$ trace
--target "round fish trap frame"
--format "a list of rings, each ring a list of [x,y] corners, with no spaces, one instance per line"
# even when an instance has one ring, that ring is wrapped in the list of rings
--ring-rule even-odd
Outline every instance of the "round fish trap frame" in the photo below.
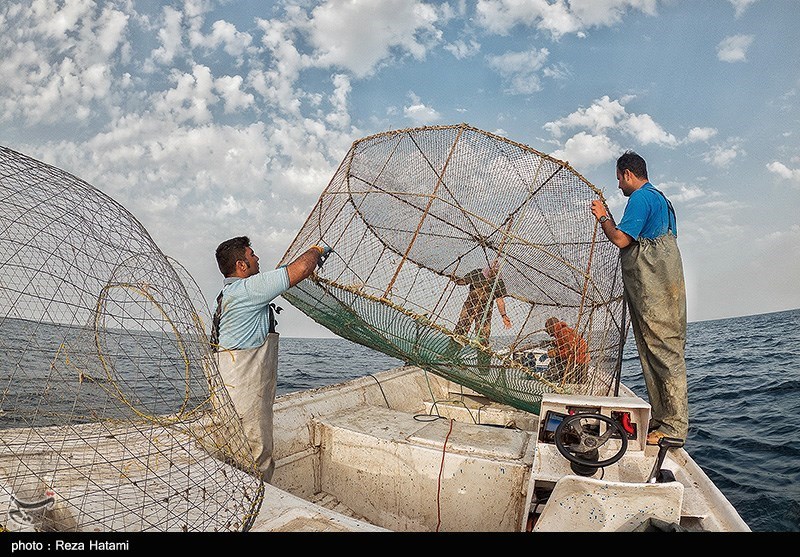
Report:
[[[220,531],[249,529],[261,504],[264,483],[251,474],[256,469],[230,399],[222,384],[206,337],[207,308],[197,287],[182,267],[159,250],[140,223],[118,204],[87,183],[63,171],[0,146],[0,328],[0,529],[60,531]]]
[[[355,141],[279,264],[289,263],[311,244],[325,243],[335,250],[315,274],[283,294],[290,303],[338,335],[448,378],[489,398],[537,413],[543,392],[609,394],[617,382],[626,327],[618,249],[606,239],[590,212],[590,202],[603,194],[567,164],[524,145],[464,124],[389,131]],[[590,363],[582,374],[539,364],[547,361],[545,322],[551,316],[563,321],[586,341]],[[493,263],[499,271],[490,282],[487,295],[470,298],[469,280]],[[512,327],[506,329],[493,298],[501,292]],[[469,328],[464,326],[465,313],[474,318]]]

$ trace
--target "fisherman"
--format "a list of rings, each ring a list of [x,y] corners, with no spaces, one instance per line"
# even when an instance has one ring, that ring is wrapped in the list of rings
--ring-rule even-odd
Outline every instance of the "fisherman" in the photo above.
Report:
[[[627,151],[617,159],[616,168],[617,183],[624,196],[629,198],[621,221],[617,225],[601,200],[592,200],[591,210],[608,239],[620,249],[624,296],[629,309],[632,327],[652,411],[647,444],[657,444],[662,437],[674,437],[685,440],[688,433],[688,402],[685,348],[687,325],[685,283],[681,256],[677,243],[677,229],[675,212],[670,201],[649,182],[645,160],[635,152]]]
[[[590,360],[586,340],[564,322],[555,317],[549,317],[545,323],[545,329],[552,339],[552,345],[547,354],[550,359],[549,366],[558,372],[562,380],[579,384],[585,383],[588,377],[588,365]]]
[[[504,298],[507,294],[505,283],[499,275],[499,260],[495,260],[482,269],[475,269],[466,274],[463,278],[453,278],[454,282],[459,285],[469,285],[469,291],[461,310],[454,332],[457,335],[468,335],[474,326],[475,332],[480,342],[488,342],[491,334],[492,301],[496,303],[506,329],[512,328],[512,324],[507,314]],[[478,353],[478,364],[480,369],[487,369],[489,365],[489,356],[482,351]]]
[[[274,306],[273,300],[291,287],[310,276],[325,260],[331,252],[331,247],[314,245],[289,264],[260,274],[259,259],[252,249],[248,236],[240,236],[222,242],[216,249],[217,264],[224,277],[223,288],[218,296],[211,336],[212,349],[216,352],[220,372],[250,445],[257,469],[266,483],[270,482],[274,471],[273,448],[273,407],[276,391],[278,348],[279,335],[275,329],[275,312],[281,309]]]

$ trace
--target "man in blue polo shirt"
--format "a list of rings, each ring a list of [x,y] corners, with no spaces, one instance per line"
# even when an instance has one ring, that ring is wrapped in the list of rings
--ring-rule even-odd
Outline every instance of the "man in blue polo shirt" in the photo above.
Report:
[[[620,190],[628,199],[622,220],[616,225],[602,200],[592,200],[591,210],[609,240],[620,248],[624,293],[629,312],[652,412],[647,444],[657,444],[662,437],[676,437],[685,440],[688,433],[688,403],[685,350],[687,324],[685,285],[681,256],[677,243],[677,228],[674,210],[669,200],[649,182],[645,160],[640,155],[628,150],[617,160],[616,173]]]
[[[278,347],[279,336],[275,328],[272,301],[291,287],[310,276],[332,250],[326,246],[313,246],[289,264],[261,274],[258,257],[253,251],[248,237],[243,236],[230,239],[220,244],[215,253],[219,270],[224,275],[223,288],[218,297],[212,326],[211,343],[223,381],[241,422],[242,429],[249,443],[257,472],[266,482],[270,482],[274,471],[273,448],[273,408],[276,391]]]

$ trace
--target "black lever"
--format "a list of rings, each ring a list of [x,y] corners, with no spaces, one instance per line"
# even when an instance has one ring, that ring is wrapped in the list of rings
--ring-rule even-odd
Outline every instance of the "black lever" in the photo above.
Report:
[[[684,446],[685,442],[683,439],[672,437],[662,437],[658,442],[659,450],[655,464],[646,483],[662,483],[670,481],[675,481],[674,474],[669,470],[662,470],[661,467],[666,456],[668,450],[672,448],[679,448]]]

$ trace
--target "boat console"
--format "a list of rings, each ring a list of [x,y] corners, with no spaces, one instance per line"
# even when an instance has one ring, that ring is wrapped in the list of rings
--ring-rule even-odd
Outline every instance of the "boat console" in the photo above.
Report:
[[[529,494],[531,498],[529,528],[535,531],[589,531],[634,530],[652,518],[672,525],[680,522],[684,486],[675,480],[666,458],[669,448],[682,446],[682,441],[666,439],[661,447],[647,447],[646,441],[650,412],[650,405],[638,396],[606,397],[574,395],[548,394],[543,397]]]

